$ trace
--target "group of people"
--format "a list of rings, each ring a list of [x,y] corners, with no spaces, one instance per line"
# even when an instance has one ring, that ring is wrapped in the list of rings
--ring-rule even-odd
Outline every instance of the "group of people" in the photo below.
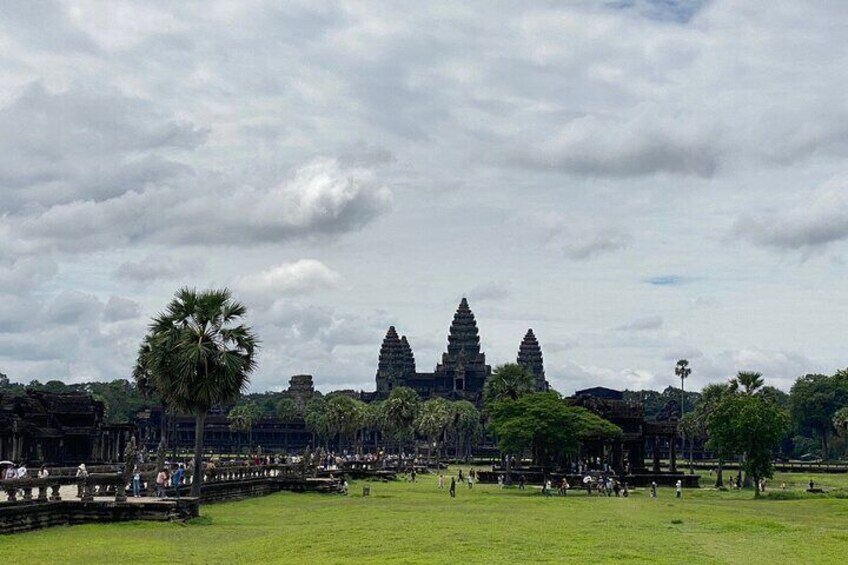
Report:
[[[456,494],[457,484],[461,484],[466,483],[469,490],[473,489],[474,484],[477,480],[477,471],[471,467],[465,476],[460,468],[456,476],[451,476],[448,490],[451,498],[455,498]],[[440,473],[437,480],[438,489],[445,489],[446,479],[444,473]]]
[[[174,488],[176,498],[180,499],[180,488],[185,472],[185,466],[182,464],[173,464],[169,469],[168,465],[159,470],[155,479],[156,487],[156,496],[164,499],[166,487],[169,485]],[[140,491],[140,470],[136,467],[133,477],[133,496],[140,496],[140,494],[136,494],[136,477],[138,477],[138,487]]]
[[[595,492],[600,496],[628,497],[630,493],[629,486],[627,482],[621,483],[619,480],[608,474],[604,474],[600,475],[596,478],[589,474],[582,478],[583,486],[590,497]]]
[[[29,471],[24,462],[22,462],[18,464],[11,463],[7,465],[0,477],[4,480],[25,479],[30,477]],[[38,470],[37,478],[46,478],[49,476],[49,472],[45,466],[43,466]]]

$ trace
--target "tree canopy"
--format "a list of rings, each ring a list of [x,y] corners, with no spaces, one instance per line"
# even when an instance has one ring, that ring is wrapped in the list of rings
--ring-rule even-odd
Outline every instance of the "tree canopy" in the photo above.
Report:
[[[561,463],[566,456],[577,453],[581,440],[593,437],[611,438],[619,436],[622,432],[617,426],[583,408],[570,406],[556,392],[537,392],[523,395],[515,399],[507,398],[495,403],[490,410],[491,427],[497,436],[499,449],[505,453],[522,453],[528,450],[532,452],[534,462],[541,465]]]
[[[735,454],[743,455],[742,468],[753,479],[757,495],[759,495],[759,479],[772,476],[773,468],[773,452],[777,448],[789,422],[788,415],[773,399],[757,390],[758,386],[746,386],[742,383],[741,387],[730,386],[727,392],[720,397],[708,419],[708,426],[711,442],[720,447],[724,455]],[[756,383],[755,379],[748,383]]]

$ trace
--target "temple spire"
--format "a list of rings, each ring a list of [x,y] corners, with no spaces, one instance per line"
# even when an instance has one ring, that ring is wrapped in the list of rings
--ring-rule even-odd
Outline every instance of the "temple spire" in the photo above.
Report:
[[[463,297],[458,307],[449,330],[447,351],[443,359],[443,364],[455,364],[461,351],[465,352],[465,359],[471,362],[476,362],[480,352],[480,342],[475,317],[468,304],[467,299]]]
[[[520,345],[517,359],[517,363],[532,373],[535,379],[535,386],[537,391],[544,391],[548,389],[548,385],[545,376],[542,353],[539,344],[535,335],[532,329],[528,329]]]
[[[394,326],[390,326],[382,343],[379,355],[378,368],[376,378],[378,392],[388,393],[404,376],[405,365],[411,352],[408,343],[405,345],[399,337]]]

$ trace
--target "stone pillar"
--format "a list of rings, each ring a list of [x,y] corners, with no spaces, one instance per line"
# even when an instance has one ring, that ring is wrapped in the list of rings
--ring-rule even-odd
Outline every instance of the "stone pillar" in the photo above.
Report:
[[[52,493],[50,500],[53,501],[61,501],[60,490],[61,486],[58,482],[50,486]]]
[[[676,456],[676,434],[669,436],[670,458],[670,473],[677,473]]]
[[[655,435],[654,437],[653,450],[653,472],[658,474],[661,470],[660,465],[660,437]]]

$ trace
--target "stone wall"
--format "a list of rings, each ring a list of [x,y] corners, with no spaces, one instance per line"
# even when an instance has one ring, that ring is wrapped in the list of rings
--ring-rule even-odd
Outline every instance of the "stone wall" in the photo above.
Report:
[[[53,502],[7,503],[0,504],[0,533],[6,534],[27,531],[51,526],[106,522],[118,522],[134,520],[165,521],[180,518],[197,517],[199,508],[197,501],[193,499],[176,501],[162,501],[152,500],[143,503],[87,502],[68,500]]]

